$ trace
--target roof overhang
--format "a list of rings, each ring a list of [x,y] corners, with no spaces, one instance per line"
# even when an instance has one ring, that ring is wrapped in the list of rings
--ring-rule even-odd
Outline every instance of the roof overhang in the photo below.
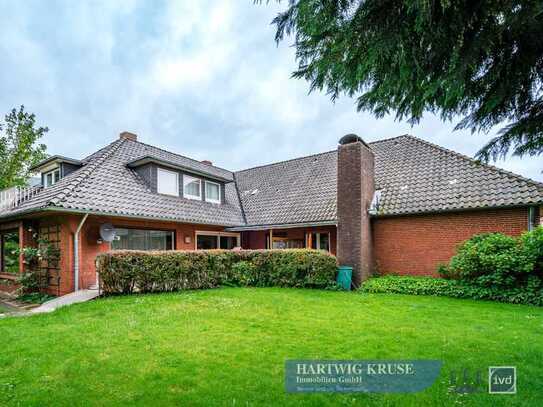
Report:
[[[208,172],[196,170],[196,169],[184,166],[165,160],[150,156],[145,156],[128,163],[126,167],[132,168],[136,168],[146,164],[152,163],[160,166],[178,170],[192,174],[202,176],[211,179],[223,182],[233,182],[233,178],[230,179],[212,174]]]
[[[227,231],[258,231],[274,229],[287,229],[308,227],[331,226],[337,226],[337,220],[330,220],[326,221],[319,221],[311,222],[295,223],[281,224],[259,225],[242,226],[234,227],[230,227],[224,229]]]
[[[184,224],[208,226],[216,226],[228,228],[224,223],[209,222],[203,221],[190,220],[167,217],[163,217],[143,215],[128,214],[120,212],[114,212],[78,209],[66,208],[55,206],[44,206],[40,207],[11,212],[0,213],[0,222],[9,221],[24,218],[31,216],[37,215],[41,216],[50,213],[59,213],[84,215],[86,214],[99,217],[101,216],[110,218],[131,219],[136,219],[148,221],[169,222],[179,224]]]
[[[32,172],[42,172],[43,169],[50,168],[55,165],[62,163],[66,163],[78,166],[82,166],[84,164],[79,160],[77,160],[70,158],[58,155],[54,155],[40,162],[34,166],[29,169]]]

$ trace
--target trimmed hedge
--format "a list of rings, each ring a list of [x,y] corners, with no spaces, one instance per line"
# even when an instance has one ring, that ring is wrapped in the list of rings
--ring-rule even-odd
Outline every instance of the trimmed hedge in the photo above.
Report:
[[[159,252],[139,251],[118,251],[101,254],[97,257],[96,266],[104,292],[110,294],[126,294],[136,292],[162,292],[212,288],[224,285],[266,287],[272,286],[287,287],[326,288],[335,287],[336,267],[336,257],[324,252],[304,249],[293,249],[289,250],[251,250],[233,251],[219,250],[197,251],[163,251]]]
[[[543,290],[529,291],[523,288],[513,288],[507,289],[492,287],[478,287],[456,280],[449,280],[440,278],[428,277],[388,276],[372,278],[363,283],[360,291],[368,293],[389,293],[419,295],[440,296],[484,300],[490,300],[502,302],[534,305],[543,306]]]

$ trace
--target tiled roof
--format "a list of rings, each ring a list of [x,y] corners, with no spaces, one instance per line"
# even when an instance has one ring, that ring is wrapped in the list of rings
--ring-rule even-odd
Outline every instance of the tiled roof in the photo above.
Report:
[[[536,182],[497,168],[479,163],[470,158],[406,134],[405,136],[369,143],[375,158],[375,187],[382,192],[377,216],[460,210],[491,207],[518,206],[543,203],[543,184]],[[248,225],[271,225],[288,223],[321,222],[336,219],[337,165],[337,150],[316,155],[249,169],[235,174],[242,204]]]
[[[48,208],[170,220],[181,222],[234,226],[255,226],[331,222],[336,221],[337,165],[337,150],[253,168],[234,173],[131,140],[120,139],[83,160],[84,166],[13,210],[1,213],[2,217],[16,215],[27,211]],[[446,211],[493,207],[522,206],[543,204],[543,184],[522,177],[497,168],[479,163],[467,157],[411,136],[402,136],[369,144],[375,155],[375,176],[376,190],[382,191],[377,216]],[[198,171],[207,172],[214,176],[235,181],[226,184],[226,203],[219,205],[152,193],[147,185],[127,164],[141,158],[150,156]]]
[[[33,199],[20,206],[14,211],[9,212],[10,216],[31,209],[50,207],[76,211],[88,211],[113,215],[152,218],[183,222],[231,226],[243,224],[244,222],[234,183],[226,183],[225,203],[220,205],[153,193],[141,178],[132,170],[127,167],[128,163],[149,153],[160,154],[161,150],[152,148],[142,143],[129,140],[118,140],[83,161],[88,163],[81,169],[62,179],[50,188],[46,188]],[[227,171],[203,164],[207,170],[211,169],[226,179]],[[170,153],[167,159],[183,161],[183,157]],[[229,173],[231,179],[233,173]]]
[[[391,139],[369,143],[375,155],[376,190],[381,190],[379,215],[388,215],[459,210],[493,207],[520,206],[543,203],[543,184],[497,168],[480,163],[468,157],[409,135],[405,135]]]
[[[252,225],[269,225],[318,222],[336,219],[337,163],[337,152],[333,151],[315,155],[277,163],[236,172],[235,177],[247,224]]]

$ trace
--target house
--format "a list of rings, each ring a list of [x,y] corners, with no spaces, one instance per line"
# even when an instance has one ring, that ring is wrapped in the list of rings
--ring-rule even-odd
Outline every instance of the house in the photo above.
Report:
[[[342,137],[336,150],[234,172],[214,166],[208,161],[198,161],[139,142],[135,134],[123,132],[117,140],[82,160],[53,155],[32,170],[41,174],[41,185],[0,192],[1,279],[8,280],[23,269],[23,258],[14,258],[10,248],[36,245],[37,239],[45,239],[60,250],[60,261],[42,265],[49,270],[49,292],[62,294],[95,285],[97,278],[94,265],[96,255],[102,252],[121,249],[162,250],[225,249],[310,248],[326,250],[336,255],[340,264],[354,266],[356,285],[375,271],[417,275],[436,275],[437,266],[448,261],[458,243],[477,233],[496,232],[518,235],[541,222],[543,211],[543,184],[475,161],[462,155],[408,135],[367,143],[355,135]],[[111,242],[104,240],[104,230],[114,236]]]

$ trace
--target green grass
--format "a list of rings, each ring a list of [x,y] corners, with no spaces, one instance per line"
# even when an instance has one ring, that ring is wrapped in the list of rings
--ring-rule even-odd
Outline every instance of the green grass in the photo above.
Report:
[[[543,309],[535,307],[442,298],[283,289],[248,289],[230,288],[173,294],[114,297],[61,309],[51,314],[0,320],[0,405],[227,405],[234,406],[257,405],[493,405],[543,405]],[[284,360],[289,359],[317,359],[440,359],[444,362],[440,379],[424,392],[413,394],[287,394],[284,390]],[[518,395],[490,395],[485,392],[460,396],[449,389],[450,370],[482,370],[485,383],[488,366],[517,365]]]

